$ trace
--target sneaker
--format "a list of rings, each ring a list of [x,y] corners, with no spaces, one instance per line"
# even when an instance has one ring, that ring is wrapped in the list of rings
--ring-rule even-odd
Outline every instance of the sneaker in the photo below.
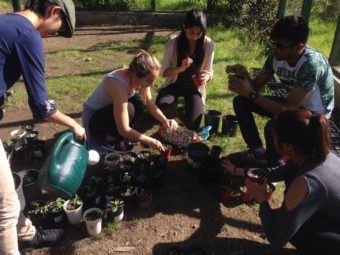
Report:
[[[106,142],[106,143],[102,145],[102,149],[103,148],[109,151],[116,152],[122,152],[120,153],[128,152],[132,150],[135,144],[135,143],[129,141],[125,139],[120,139],[122,140],[115,140],[110,142]]]
[[[22,253],[26,253],[36,248],[38,248],[46,246],[52,246],[58,243],[61,239],[64,233],[64,229],[49,229],[47,230],[37,230],[32,240],[28,241],[19,241],[19,246],[22,251]]]
[[[246,167],[244,166],[253,167],[265,167],[269,164],[268,163],[264,150],[264,153],[256,153],[255,149],[249,149],[247,150],[229,154],[227,157],[233,164],[239,167]]]

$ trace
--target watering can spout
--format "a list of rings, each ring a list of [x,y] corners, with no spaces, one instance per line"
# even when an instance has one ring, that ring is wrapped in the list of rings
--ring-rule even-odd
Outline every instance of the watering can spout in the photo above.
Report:
[[[65,132],[57,140],[49,156],[46,160],[40,172],[39,179],[39,184],[41,188],[47,191],[63,197],[71,197],[76,194],[81,184],[85,174],[87,166],[89,154],[85,147],[81,144],[75,141],[73,133],[69,132]]]

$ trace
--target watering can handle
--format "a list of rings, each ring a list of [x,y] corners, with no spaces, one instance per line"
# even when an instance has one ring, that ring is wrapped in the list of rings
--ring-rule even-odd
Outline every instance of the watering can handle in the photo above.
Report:
[[[59,141],[53,148],[51,155],[51,162],[55,162],[58,154],[59,154],[59,152],[62,148],[67,142],[71,142],[74,141],[74,136],[72,132],[66,132],[58,139]]]

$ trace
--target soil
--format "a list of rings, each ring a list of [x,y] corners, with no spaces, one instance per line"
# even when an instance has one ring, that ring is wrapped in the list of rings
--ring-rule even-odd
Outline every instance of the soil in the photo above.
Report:
[[[30,255],[47,254],[141,254],[165,254],[172,247],[179,246],[187,250],[193,247],[201,247],[209,254],[274,254],[265,238],[258,218],[258,208],[256,204],[244,204],[238,200],[227,204],[219,203],[219,187],[207,187],[200,184],[196,174],[186,170],[186,163],[185,156],[180,152],[173,152],[169,160],[169,165],[164,184],[153,196],[153,203],[151,208],[126,210],[124,220],[112,231],[107,231],[95,237],[88,237],[84,223],[77,226],[67,226],[65,230],[65,237],[58,246],[33,250]],[[131,40],[146,37],[149,33],[167,35],[171,30],[148,27],[116,26],[102,26],[98,27],[83,27],[78,29],[74,37],[70,39],[51,37],[44,39],[45,51],[52,51],[65,48],[77,48],[88,49],[101,42],[105,43],[114,40]],[[23,124],[34,123],[28,107],[19,111],[13,111],[6,109],[0,130],[0,138],[5,139],[9,138],[10,131],[18,128]],[[39,138],[47,142],[47,151],[50,151],[55,139],[66,128],[50,123],[36,123],[36,128],[39,132]],[[52,62],[46,61],[46,72],[49,76],[86,73],[81,66],[76,66],[63,69],[57,73],[51,66]],[[40,168],[44,160],[34,160],[28,163],[15,162],[11,165],[14,171],[31,168]],[[279,252],[279,254],[294,254],[294,249],[288,246]],[[67,113],[72,116],[80,123],[80,113]],[[107,66],[114,66],[114,58]],[[95,171],[102,171],[94,167]]]

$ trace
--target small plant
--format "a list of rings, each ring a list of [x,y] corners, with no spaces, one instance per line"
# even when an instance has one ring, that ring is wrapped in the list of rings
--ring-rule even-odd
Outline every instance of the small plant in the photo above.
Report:
[[[30,207],[29,212],[33,214],[47,214],[48,210],[48,207],[43,202],[39,201],[32,201],[30,205]]]
[[[127,172],[125,172],[121,174],[120,177],[121,182],[122,182],[126,183],[131,181],[132,177],[131,173]]]
[[[57,198],[56,200],[50,202],[47,206],[49,212],[59,212],[62,208],[65,202],[65,200],[61,198]]]
[[[121,194],[122,196],[127,197],[132,196],[135,192],[135,187],[131,186],[126,186],[123,190]]]
[[[124,201],[118,198],[113,200],[107,203],[106,208],[107,213],[114,213],[118,211],[118,209],[123,207],[124,205]]]
[[[75,210],[80,207],[83,203],[83,202],[78,195],[76,195],[71,199],[70,199],[67,205],[66,209],[69,210]]]

